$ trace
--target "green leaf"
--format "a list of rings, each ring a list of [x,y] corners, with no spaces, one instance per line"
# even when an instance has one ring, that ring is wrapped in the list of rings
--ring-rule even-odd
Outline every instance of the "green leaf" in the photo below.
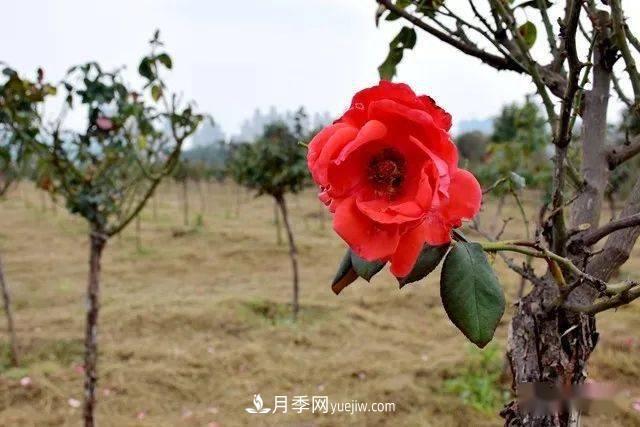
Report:
[[[351,259],[351,251],[348,249],[340,264],[337,272],[331,286],[334,293],[337,295],[346,287],[356,280],[358,276],[352,266]]]
[[[405,49],[411,49],[415,46],[417,39],[417,35],[414,29],[409,27],[403,27],[395,38],[392,40],[391,44],[393,47],[397,47]]]
[[[528,48],[531,48],[534,44],[536,40],[537,36],[537,30],[535,25],[532,22],[528,21],[522,25],[518,29],[518,31],[524,40]]]
[[[505,299],[502,290],[480,244],[474,243],[459,243],[455,244],[445,259],[441,276],[441,297],[446,313],[451,320],[463,333],[468,339],[481,348],[491,341],[495,330],[505,310]]]
[[[141,61],[139,65],[138,70],[139,74],[149,80],[153,80],[154,78],[154,74],[151,66],[151,62],[149,58],[148,57],[144,57]]]
[[[407,284],[415,282],[420,280],[429,274],[437,267],[449,248],[449,245],[433,246],[425,244],[413,268],[409,274],[402,278],[397,278],[401,289]]]
[[[524,8],[529,7],[533,8],[538,9],[540,8],[537,0],[528,0],[513,7],[514,10],[518,8]],[[550,8],[553,4],[551,1],[547,0],[543,3],[545,3],[546,8]]]
[[[397,0],[395,4],[395,6],[401,9],[404,9],[411,4],[411,0]],[[385,19],[387,21],[393,21],[398,19],[402,16],[392,11],[390,11]]]
[[[444,4],[444,0],[421,0],[416,7],[416,10],[420,13],[424,14],[426,16],[433,17],[438,9]]]
[[[357,275],[362,278],[368,281],[383,268],[386,262],[374,261],[367,261],[363,259],[353,252],[351,251],[351,263]]]
[[[390,80],[396,75],[396,68],[403,58],[403,53],[404,49],[411,49],[416,45],[417,37],[415,30],[413,28],[403,27],[393,40],[389,44],[389,52],[384,62],[378,67],[379,75],[382,80]]]
[[[5,76],[12,77],[17,76],[17,72],[14,70],[8,67],[5,67],[2,71],[2,72]]]
[[[395,5],[399,8],[404,9],[410,5],[411,5],[412,1],[410,0],[396,0]]]
[[[394,21],[400,18],[401,16],[393,11],[389,11],[385,19],[387,21]]]
[[[385,60],[378,68],[379,75],[381,80],[392,80],[396,73],[396,68],[402,59],[403,55],[403,49],[391,48],[388,55]]]
[[[163,53],[157,56],[157,60],[163,64],[167,69],[172,69],[172,60],[170,56],[166,53]]]
[[[151,87],[151,94],[154,101],[158,101],[162,95],[162,89],[160,86],[156,85],[155,85]]]

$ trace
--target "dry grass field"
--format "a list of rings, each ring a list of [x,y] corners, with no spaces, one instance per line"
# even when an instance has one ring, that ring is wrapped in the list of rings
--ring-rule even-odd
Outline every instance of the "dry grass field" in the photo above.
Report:
[[[495,342],[484,353],[473,349],[447,319],[439,300],[438,275],[400,290],[390,274],[384,270],[368,284],[360,279],[336,298],[329,285],[345,247],[319,215],[320,208],[311,191],[289,200],[300,252],[302,313],[298,324],[291,323],[288,309],[291,273],[286,244],[277,245],[272,200],[239,193],[232,186],[210,185],[202,207],[197,190],[191,191],[191,228],[184,228],[179,188],[166,183],[159,193],[155,220],[151,203],[142,215],[139,249],[133,225],[106,246],[101,299],[98,422],[103,426],[475,426],[502,424],[496,412],[507,397],[508,381],[500,376],[509,309],[499,328]],[[84,221],[42,202],[41,194],[24,184],[0,204],[0,246],[7,280],[14,297],[16,319],[23,360],[20,368],[9,368],[5,347],[0,362],[0,426],[79,426],[81,410],[73,399],[82,400],[82,362],[88,243]],[[615,382],[621,393],[611,404],[585,418],[584,426],[640,426],[640,413],[631,407],[640,397],[640,303],[598,317],[601,340],[591,362],[592,379]],[[271,408],[275,395],[329,396],[330,401],[395,402],[395,412],[326,414],[298,413],[254,415],[244,412],[257,392]],[[496,259],[496,269],[511,302],[517,291],[518,280]],[[638,253],[620,274],[640,280]],[[520,233],[515,219],[504,234],[506,238]],[[495,215],[494,205],[485,206],[483,222]],[[0,337],[4,347],[6,332],[3,316]]]

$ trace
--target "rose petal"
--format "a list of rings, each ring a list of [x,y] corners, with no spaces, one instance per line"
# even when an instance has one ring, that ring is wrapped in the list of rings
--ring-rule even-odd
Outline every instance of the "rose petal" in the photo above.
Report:
[[[390,205],[388,201],[383,199],[376,199],[367,201],[358,200],[356,201],[358,209],[369,218],[374,221],[381,224],[398,224],[411,221],[416,221],[422,219],[426,213],[415,201],[410,201],[394,205]]]
[[[404,133],[414,137],[426,148],[430,150],[452,168],[456,166],[458,161],[458,155],[457,148],[450,138],[447,132],[437,124],[433,117],[428,112],[418,109],[410,108],[391,100],[386,99],[371,103],[369,117],[373,119],[379,120],[389,127],[393,125],[393,129],[389,129],[389,134],[394,135]]]
[[[349,109],[338,121],[348,123],[358,127],[362,126],[368,118],[369,107],[373,102],[384,99],[389,99],[412,108],[426,109],[426,107],[424,103],[414,92],[408,85],[401,83],[395,83],[383,80],[378,85],[364,89],[355,94],[353,98]]]
[[[406,233],[401,237],[396,251],[391,258],[391,272],[397,277],[405,277],[410,273],[416,262],[420,252],[424,245],[426,232],[424,222]]]
[[[424,237],[425,242],[434,246],[442,245],[451,241],[450,233],[452,227],[445,222],[439,213],[431,213],[425,218],[424,225],[425,234]]]
[[[326,170],[321,170],[318,162],[323,153],[326,158],[332,153],[334,145],[340,142],[345,144],[357,134],[357,129],[345,124],[339,123],[325,128],[315,136],[309,144],[307,156],[307,165],[312,174],[314,181],[320,185],[325,185],[326,177]],[[331,140],[332,142],[329,147],[329,152],[325,153],[327,146]],[[341,138],[333,138],[338,134]],[[349,130],[345,134],[345,128]],[[326,169],[326,163],[323,168]]]
[[[449,187],[449,200],[443,212],[446,219],[455,222],[464,219],[472,219],[479,211],[482,198],[482,191],[480,185],[475,177],[469,171],[462,169],[458,169],[451,177],[451,181]]]
[[[333,226],[336,232],[349,246],[349,247],[361,257],[370,261],[388,259],[395,251],[397,247],[399,239],[398,226],[393,224],[384,227],[378,226],[364,215],[357,208],[354,196],[341,201],[336,207]]]
[[[425,105],[426,109],[434,119],[434,121],[438,126],[447,131],[449,131],[451,127],[452,123],[452,118],[450,114],[446,112],[443,108],[439,107],[433,99],[429,96],[424,95],[418,97]]]
[[[386,131],[386,127],[381,123],[377,121],[369,121],[359,132],[355,138],[344,147],[336,159],[328,165],[326,185],[327,190],[331,197],[344,197],[348,195],[367,178],[367,164],[370,157],[373,153],[379,150],[383,143],[381,138],[385,137]]]
[[[375,120],[370,120],[361,128],[356,137],[352,142],[343,148],[339,155],[335,160],[336,165],[343,162],[355,151],[362,146],[373,141],[379,140],[385,137],[387,130],[386,126],[382,122]]]

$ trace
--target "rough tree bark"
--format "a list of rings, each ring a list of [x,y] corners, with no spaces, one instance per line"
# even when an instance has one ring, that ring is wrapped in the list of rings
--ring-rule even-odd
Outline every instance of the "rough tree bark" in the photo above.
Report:
[[[14,367],[18,366],[19,362],[17,338],[14,322],[10,295],[8,287],[5,280],[1,256],[0,258],[0,284],[3,300],[3,305],[7,322],[7,327],[9,338],[9,354],[10,362]]]
[[[280,208],[284,224],[288,239],[289,247],[289,253],[291,261],[293,274],[293,286],[292,309],[294,322],[297,319],[299,308],[299,277],[297,255],[297,248],[294,239],[292,228],[289,220],[288,211],[286,204],[286,201],[283,195],[275,196],[277,204]]]
[[[274,206],[274,223],[276,228],[276,232],[277,244],[280,245],[282,244],[282,236],[281,229],[280,216],[279,211],[278,212],[279,206],[277,200]]]
[[[158,217],[158,198],[157,194],[153,196],[152,204],[153,218],[154,221],[157,221]]]
[[[189,209],[188,186],[188,182],[186,178],[182,181],[183,199],[183,212],[184,226],[187,227],[189,226]]]
[[[85,338],[85,348],[84,367],[85,371],[84,394],[84,401],[83,414],[85,427],[92,427],[96,425],[94,415],[96,403],[95,393],[98,376],[97,375],[97,368],[98,348],[97,341],[99,306],[100,278],[101,262],[102,253],[107,241],[107,237],[102,233],[93,231],[90,235],[90,246],[89,271],[87,293],[87,304]]]
[[[139,252],[142,250],[141,233],[141,217],[139,214],[136,218],[135,228],[136,238],[136,247]]]

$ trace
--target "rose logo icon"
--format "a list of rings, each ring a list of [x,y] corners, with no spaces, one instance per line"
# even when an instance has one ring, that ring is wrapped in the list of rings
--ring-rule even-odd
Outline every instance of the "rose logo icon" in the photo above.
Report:
[[[254,414],[258,413],[262,414],[270,412],[270,408],[263,408],[263,401],[260,395],[261,394],[254,394],[253,398],[253,402],[254,408],[245,408],[246,412]]]

